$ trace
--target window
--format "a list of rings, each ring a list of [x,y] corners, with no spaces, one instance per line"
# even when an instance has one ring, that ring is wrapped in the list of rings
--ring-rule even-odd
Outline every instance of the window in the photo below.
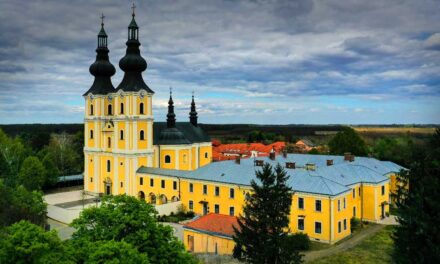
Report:
[[[94,109],[92,103],[90,106],[90,115],[94,115]]]
[[[107,160],[107,172],[110,172],[111,170],[111,165],[110,160]]]
[[[338,211],[342,210],[341,209],[340,204],[340,200],[336,201],[338,202]]]
[[[150,186],[153,187],[154,185],[154,180],[152,177],[150,180]]]
[[[354,199],[356,195],[355,196],[355,192],[356,194],[355,189],[354,190],[353,188],[352,193]]]
[[[161,188],[165,188],[165,180],[161,180]]]
[[[215,186],[215,196],[219,196],[220,192],[220,188],[217,186]]]
[[[353,217],[356,217],[356,207],[353,207]]]
[[[171,157],[168,155],[166,155],[165,158],[165,163],[169,163],[167,164],[171,163]]]
[[[108,143],[107,141],[108,145],[108,148],[111,148],[111,139],[112,138],[108,137]]]
[[[93,177],[90,177],[90,182],[93,183]]]
[[[187,156],[185,153],[183,156],[183,163],[186,164],[187,162]]]
[[[338,224],[338,233],[341,233],[341,221],[339,221]]]
[[[124,103],[120,103],[120,114],[124,114]]]
[[[189,185],[189,192],[193,192],[193,185],[191,182]]]
[[[230,188],[230,198],[234,198],[235,197],[235,193],[233,188]]]
[[[315,222],[315,233],[317,234],[321,234],[322,230],[322,227],[321,222]]]
[[[193,201],[191,200],[189,200],[189,210],[193,210]]]
[[[139,110],[140,108],[139,112],[140,110],[140,114],[144,114],[144,104],[142,103],[140,103]]]
[[[207,192],[207,185],[203,185],[203,194],[205,194],[206,196]]]
[[[304,198],[299,197],[298,200],[298,209],[304,209]]]
[[[177,190],[177,182],[175,181],[173,181],[173,189],[176,190]]]
[[[298,230],[302,230],[303,232],[304,228],[304,218],[298,218]]]
[[[108,106],[108,115],[112,115],[112,106],[110,103]]]
[[[385,195],[385,186],[382,186],[381,189],[381,194],[384,195]]]
[[[361,188],[359,186],[358,191],[358,196],[362,195],[361,194]]]
[[[235,212],[233,211],[235,210],[234,207],[230,207],[229,210],[229,214],[230,216],[234,216]]]
[[[124,140],[124,131],[122,130],[120,130],[120,140]]]
[[[120,187],[123,188],[123,182],[120,182]]]
[[[343,221],[343,226],[344,230],[347,230],[347,221],[345,218]]]
[[[344,196],[343,201],[343,209],[346,209],[346,199]]]
[[[208,158],[208,152],[205,152],[205,158]]]
[[[219,205],[217,204],[215,204],[215,208],[214,209],[216,214],[219,214]]]
[[[93,139],[93,130],[90,130],[90,139]]]
[[[144,132],[142,129],[140,132],[140,140],[144,140]]]
[[[321,212],[321,200],[316,200],[315,203],[315,211],[320,212]]]
[[[143,177],[140,177],[140,185],[143,185]]]

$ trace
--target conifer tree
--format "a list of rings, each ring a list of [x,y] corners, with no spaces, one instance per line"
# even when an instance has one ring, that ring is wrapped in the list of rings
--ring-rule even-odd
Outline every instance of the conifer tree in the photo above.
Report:
[[[394,259],[396,263],[440,263],[440,231],[439,227],[440,219],[440,138],[440,129],[437,129],[436,133],[433,138],[430,145],[431,150],[427,151],[425,157],[415,158],[413,163],[408,170],[402,171],[398,176],[398,188],[396,198],[396,203],[398,210],[398,221],[400,225],[396,227],[394,235],[395,246],[394,249]]]
[[[269,164],[265,164],[262,169],[256,171],[256,176],[258,181],[252,180],[251,185],[253,190],[251,195],[249,196],[243,209],[243,215],[239,216],[238,227],[234,228],[235,234],[233,238],[236,245],[234,249],[234,257],[243,261],[250,263],[266,264],[271,263],[281,264],[282,263],[302,263],[302,257],[296,249],[292,247],[291,238],[288,232],[289,217],[292,200],[292,190],[287,184],[289,177],[284,170],[282,166],[278,164],[274,169]]]

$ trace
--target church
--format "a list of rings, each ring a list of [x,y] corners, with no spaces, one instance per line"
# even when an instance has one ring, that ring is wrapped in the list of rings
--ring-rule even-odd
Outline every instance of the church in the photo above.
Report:
[[[147,63],[140,53],[140,35],[134,11],[128,29],[126,54],[118,63],[125,75],[117,87],[113,86],[111,77],[117,72],[109,60],[108,37],[105,31],[103,21],[97,39],[96,60],[90,67],[90,72],[94,77],[94,82],[88,91],[84,93],[85,105],[84,188],[87,193],[110,195],[125,194],[135,196],[155,205],[177,202],[199,215],[223,215],[235,217],[241,215],[246,199],[252,191],[250,183],[255,177],[255,173],[265,163],[282,165],[290,177],[288,184],[294,189],[289,227],[292,232],[305,232],[314,240],[327,243],[335,243],[351,234],[350,219],[357,218],[366,221],[377,222],[389,215],[390,193],[394,190],[396,174],[403,168],[396,164],[367,157],[355,157],[349,153],[343,156],[295,154],[282,154],[270,153],[270,157],[263,157],[212,162],[212,146],[210,137],[199,126],[194,95],[188,104],[189,118],[185,121],[177,123],[171,91],[166,122],[155,122],[152,107],[154,92],[144,81],[142,74],[147,68]],[[217,252],[217,245],[207,248],[215,242],[214,233],[201,230],[191,230],[184,234],[184,242],[188,249],[197,252]],[[221,251],[228,255],[232,249],[230,245]],[[198,236],[209,234],[202,239]]]

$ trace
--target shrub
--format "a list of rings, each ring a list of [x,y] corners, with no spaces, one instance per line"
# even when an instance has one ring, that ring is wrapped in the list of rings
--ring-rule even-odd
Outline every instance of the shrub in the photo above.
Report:
[[[301,233],[296,233],[292,235],[289,235],[289,241],[292,245],[293,248],[297,250],[304,251],[309,250],[311,245],[310,240],[307,234]]]
[[[353,219],[352,217],[350,221],[351,227],[351,232],[354,232],[355,231],[361,227],[361,223],[360,219],[353,217]]]

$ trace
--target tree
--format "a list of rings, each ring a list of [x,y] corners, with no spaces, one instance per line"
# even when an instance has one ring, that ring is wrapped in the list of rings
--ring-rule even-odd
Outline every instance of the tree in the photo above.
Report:
[[[72,236],[71,242],[76,248],[87,242],[108,241],[112,240],[117,241],[123,241],[132,245],[141,253],[146,254],[151,263],[195,263],[193,257],[186,252],[181,241],[180,243],[174,235],[171,227],[158,224],[156,220],[157,213],[152,205],[146,203],[146,202],[127,195],[121,195],[117,196],[108,196],[104,197],[100,207],[91,207],[84,210],[79,217],[72,222],[71,226],[76,229]]]
[[[42,228],[27,221],[21,221],[3,229],[0,233],[0,263],[59,263],[75,263],[65,254],[66,250],[55,231],[45,232]]]
[[[292,247],[291,238],[288,234],[288,228],[290,211],[292,200],[292,190],[287,184],[289,177],[279,163],[273,170],[271,165],[265,164],[261,170],[256,171],[256,175],[258,182],[252,179],[251,184],[253,191],[247,200],[243,209],[243,215],[239,216],[238,228],[234,227],[235,234],[232,238],[236,244],[234,250],[234,257],[241,260],[251,263],[265,264],[268,263],[302,263],[302,257],[299,253],[298,250]]]
[[[11,187],[4,184],[2,180],[0,180],[0,192],[2,196],[0,200],[0,227],[10,225],[21,220],[27,220],[37,225],[42,226],[46,223],[46,212],[47,206],[43,199],[43,194],[39,191],[28,191],[24,186]]]
[[[394,138],[387,137],[377,140],[373,149],[373,156],[381,160],[385,160],[392,161],[405,166],[409,166],[411,161],[411,153],[414,146],[413,141],[408,137],[398,138]]]
[[[44,184],[46,180],[46,173],[45,168],[38,158],[34,156],[29,156],[31,157],[26,158],[23,163],[20,170],[18,178],[20,183],[29,190],[39,190]]]
[[[44,186],[47,187],[54,186],[57,182],[60,175],[59,171],[55,163],[55,158],[52,153],[47,153],[42,160],[42,162],[44,166],[46,174],[45,175],[45,181]]]
[[[111,240],[109,241],[100,241],[92,243],[86,244],[88,252],[87,257],[86,263],[93,263],[100,264],[98,263],[115,264],[147,264],[149,263],[147,255],[139,253],[137,249],[132,245],[123,241],[118,241]]]
[[[351,153],[358,156],[363,156],[367,155],[368,151],[365,141],[363,140],[355,130],[349,127],[344,127],[341,131],[336,134],[330,141],[328,145],[329,145],[331,155],[332,154],[341,155],[347,152]]]
[[[16,184],[18,174],[23,161],[29,153],[18,138],[13,139],[9,138],[0,128],[0,177],[4,179],[6,184],[11,186]]]
[[[393,237],[395,242],[394,253],[394,260],[398,263],[440,263],[440,230],[438,226],[440,222],[440,191],[440,128],[436,132],[430,143],[431,150],[426,153],[424,157],[415,157],[413,162],[408,170],[401,171],[397,178],[398,182],[398,187],[396,197],[396,202],[398,213],[398,221],[400,225],[396,226],[395,232]]]

